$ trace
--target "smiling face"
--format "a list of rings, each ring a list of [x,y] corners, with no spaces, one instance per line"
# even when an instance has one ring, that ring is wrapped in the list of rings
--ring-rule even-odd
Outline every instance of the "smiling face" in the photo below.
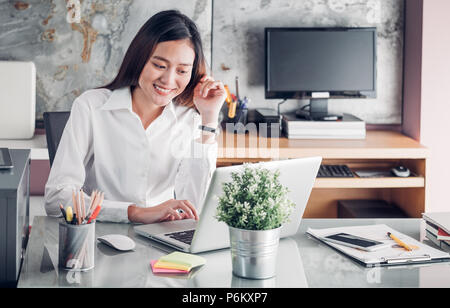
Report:
[[[153,53],[148,60],[141,73],[139,79],[139,89],[145,97],[148,102],[161,107],[165,106],[174,98],[182,93],[186,88],[191,78],[194,60],[195,60],[195,52],[189,39],[169,41],[158,43]]]

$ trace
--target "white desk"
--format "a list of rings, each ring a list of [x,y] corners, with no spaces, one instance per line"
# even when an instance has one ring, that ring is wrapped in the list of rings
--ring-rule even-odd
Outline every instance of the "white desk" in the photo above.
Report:
[[[0,148],[21,149],[31,149],[31,160],[49,160],[46,138],[45,134],[40,135],[36,134],[32,139],[25,139],[21,140],[15,139],[0,139]]]
[[[160,249],[161,245],[135,234],[132,224],[96,223],[96,236],[115,233],[127,235],[136,241],[136,251],[121,253],[100,243],[96,244],[95,269],[80,274],[77,281],[71,280],[71,273],[57,268],[58,228],[57,219],[46,217],[35,217],[23,265],[18,287],[172,287],[183,288],[200,287],[205,288],[238,287],[362,287],[378,288],[383,287],[450,287],[450,262],[423,265],[365,268],[320,242],[310,238],[305,233],[307,227],[324,228],[342,226],[379,224],[383,223],[416,239],[423,239],[424,228],[423,221],[418,219],[303,219],[298,232],[295,236],[280,241],[277,263],[277,274],[274,278],[265,280],[253,280],[240,278],[232,275],[230,249],[199,254],[207,259],[207,263],[191,278],[170,277],[153,274],[150,268],[150,259],[157,259],[168,252]]]

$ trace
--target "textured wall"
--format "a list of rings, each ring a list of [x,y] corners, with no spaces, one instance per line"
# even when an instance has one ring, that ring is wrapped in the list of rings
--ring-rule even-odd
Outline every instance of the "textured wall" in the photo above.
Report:
[[[240,81],[240,96],[246,95],[252,99],[251,107],[276,107],[278,101],[264,100],[264,27],[310,27],[335,26],[356,27],[363,26],[378,27],[378,99],[362,100],[330,100],[330,110],[337,112],[350,112],[364,119],[369,123],[380,124],[401,124],[402,92],[403,25],[403,0],[240,0],[214,1],[213,48],[213,69],[215,77],[222,80],[230,85],[230,89],[234,91],[234,79],[238,74]],[[283,110],[294,109],[308,102],[305,101],[292,101],[283,105]]]
[[[234,90],[234,76],[240,75],[240,93],[253,99],[251,107],[275,107],[277,102],[264,100],[264,26],[378,26],[378,98],[374,100],[341,101],[333,100],[330,105],[332,111],[353,113],[363,118],[369,123],[380,123],[397,124],[401,122],[403,25],[403,10],[404,0],[182,0],[110,0],[106,1],[84,0],[34,0],[10,1],[0,0],[0,60],[30,60],[35,62],[37,70],[37,117],[41,118],[42,112],[54,110],[69,110],[74,99],[85,90],[104,84],[112,79],[117,71],[127,47],[141,25],[153,14],[163,9],[176,8],[194,19],[200,27],[207,57],[211,57],[211,26],[213,31],[212,64],[214,76],[229,84]],[[81,3],[81,14],[77,16],[67,5]],[[306,102],[290,101],[284,108],[291,109]]]
[[[210,60],[211,42],[211,26],[212,0],[166,0],[162,1],[150,0],[112,0],[104,1],[86,0],[82,1],[74,0],[55,0],[51,1],[27,0],[22,1],[0,1],[0,60],[13,60],[34,61],[37,69],[37,118],[41,118],[44,111],[69,110],[74,99],[84,91],[107,83],[115,76],[129,44],[141,26],[147,19],[158,11],[175,8],[189,16],[197,23],[203,39],[206,56]],[[75,7],[80,4],[80,13],[78,16]],[[68,8],[65,3],[75,5]]]

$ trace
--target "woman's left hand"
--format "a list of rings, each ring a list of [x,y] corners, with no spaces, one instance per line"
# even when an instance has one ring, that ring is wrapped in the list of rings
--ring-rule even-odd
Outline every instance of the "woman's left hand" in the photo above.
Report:
[[[194,90],[194,103],[196,107],[200,113],[202,117],[202,121],[204,124],[213,123],[217,123],[219,114],[226,97],[226,91],[222,82],[216,81],[210,76],[204,75]]]

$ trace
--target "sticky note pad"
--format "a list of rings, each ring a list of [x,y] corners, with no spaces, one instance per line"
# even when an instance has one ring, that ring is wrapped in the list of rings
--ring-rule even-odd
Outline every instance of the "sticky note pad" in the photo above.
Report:
[[[165,266],[171,268],[185,270],[191,270],[191,269],[205,264],[207,260],[202,257],[191,254],[179,252],[174,252],[165,256],[161,257],[155,265],[156,267]]]
[[[189,271],[183,270],[174,269],[162,268],[157,268],[154,266],[157,261],[158,260],[151,260],[151,265],[153,273],[157,274],[158,273],[163,274],[161,273],[170,274],[185,274],[189,273]]]

